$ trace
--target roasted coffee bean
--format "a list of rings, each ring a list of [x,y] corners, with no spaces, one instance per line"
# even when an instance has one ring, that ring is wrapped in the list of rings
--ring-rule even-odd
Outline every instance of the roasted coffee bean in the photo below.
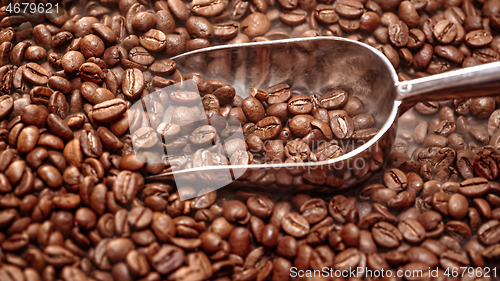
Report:
[[[333,111],[329,112],[330,116],[330,126],[333,132],[337,138],[341,139],[345,139],[349,138],[353,135],[354,131],[354,124],[352,119],[345,111],[341,110],[336,110],[338,111]]]
[[[293,134],[299,137],[303,137],[305,136],[312,131],[312,128],[311,123],[314,119],[312,116],[308,115],[297,115],[291,119],[289,123],[290,130],[291,130]]]
[[[460,187],[458,190],[460,193],[466,196],[475,197],[480,197],[486,194],[490,189],[490,185],[489,185],[487,180],[483,178],[470,178],[460,183]]]
[[[35,63],[29,63],[24,67],[23,72],[23,76],[27,81],[36,85],[44,85],[48,83],[48,79],[50,75],[46,70],[39,65]]]
[[[0,97],[0,118],[2,118],[8,115],[12,109],[14,104],[14,100],[9,96],[5,95]]]
[[[406,23],[402,21],[398,21],[398,22],[391,23],[388,27],[388,31],[390,42],[397,47],[402,47],[407,45],[409,38],[409,31],[408,27]]]
[[[126,105],[124,101],[120,99],[114,99],[112,100],[106,101],[95,105],[92,110],[92,116],[96,121],[103,122],[108,122],[120,118],[127,109]]]
[[[414,55],[413,64],[417,69],[425,69],[429,64],[432,58],[433,54],[433,49],[431,45],[429,44],[424,44],[422,48]],[[424,114],[431,114],[438,110],[433,107],[435,106],[430,106],[425,103],[418,103],[416,107],[416,110]],[[423,108],[419,110],[418,105],[421,104],[428,105]]]
[[[323,108],[330,110],[333,109],[337,109],[344,106],[347,102],[348,98],[348,96],[345,91],[339,90],[335,90],[327,93],[323,95],[319,98],[319,105]]]
[[[313,103],[312,99],[308,96],[304,95],[299,95],[292,97],[288,102],[288,110],[293,114],[306,114],[312,111],[313,107]]]
[[[326,24],[332,24],[338,21],[339,17],[334,8],[334,7],[328,5],[320,4],[316,6],[314,13],[315,18],[320,22]]]
[[[279,84],[268,89],[268,91],[267,91],[269,95],[268,103],[271,105],[278,103],[281,103],[286,102],[291,98],[292,94],[292,92],[289,85],[285,84]]]
[[[302,216],[298,213],[288,213],[283,216],[281,220],[281,226],[284,231],[289,234],[293,236],[298,238],[303,237],[308,234],[310,230],[310,226],[308,221]]]
[[[124,171],[119,173],[116,179],[113,184],[113,192],[115,196],[116,200],[124,204],[131,202],[137,193],[142,187],[144,183],[142,176],[128,171]]]
[[[385,222],[378,222],[373,226],[372,231],[373,238],[375,242],[381,246],[386,247],[393,248],[399,246],[400,242],[402,241],[403,237],[402,233],[397,228],[390,224]]]
[[[438,22],[437,22],[433,29],[433,33],[436,39],[441,43],[446,44],[450,43],[454,40],[457,35],[457,25],[449,20],[442,20]]]
[[[265,110],[261,103],[255,98],[253,97],[248,97],[243,101],[242,108],[248,120],[252,122],[256,123],[263,119],[265,116]]]
[[[492,40],[492,36],[490,32],[485,30],[475,30],[466,34],[465,40],[468,45],[472,47],[482,47],[488,45]]]
[[[282,128],[282,126],[281,122],[278,118],[273,116],[269,116],[257,122],[254,133],[257,136],[262,140],[264,140],[273,139],[277,137]]]
[[[144,89],[144,76],[140,70],[136,69],[128,69],[123,73],[121,84],[122,82],[122,90],[124,94],[128,97],[132,99],[136,98],[141,94]]]
[[[498,243],[500,240],[500,234],[499,230],[500,224],[498,220],[490,220],[481,226],[478,230],[478,237],[480,241],[486,245],[490,245]]]
[[[423,227],[418,221],[413,219],[408,218],[403,221],[402,221],[398,224],[398,228],[401,232],[404,238],[410,242],[414,243],[418,243],[423,241],[425,239],[426,235],[425,229]]]
[[[270,22],[267,16],[263,14],[259,13],[252,13],[246,18],[241,22],[240,26],[243,31],[247,36],[252,37],[264,35],[270,28]],[[292,7],[288,7],[293,9],[296,4]],[[298,2],[293,0],[290,2]]]
[[[397,191],[405,190],[408,184],[408,183],[406,175],[400,170],[398,169],[392,169],[390,170],[384,174],[384,181],[387,187]]]
[[[360,16],[363,12],[363,4],[357,1],[353,0],[344,0],[339,2],[337,6],[336,5],[335,10],[340,16],[348,18],[356,18]]]
[[[461,243],[462,243],[470,239],[471,235],[472,235],[470,227],[462,221],[453,220],[446,223],[445,228],[446,230],[450,235]]]
[[[151,148],[157,144],[158,142],[158,137],[156,132],[153,128],[149,127],[142,127],[133,133],[132,138],[132,143],[135,149],[146,149]]]

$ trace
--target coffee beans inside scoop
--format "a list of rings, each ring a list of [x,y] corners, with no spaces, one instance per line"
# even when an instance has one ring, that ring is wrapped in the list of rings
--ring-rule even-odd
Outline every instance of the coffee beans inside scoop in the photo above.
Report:
[[[138,152],[143,151],[161,151],[169,159],[180,157],[187,158],[184,168],[203,166],[232,164],[237,165],[273,163],[292,163],[330,160],[350,152],[370,139],[380,131],[374,127],[375,120],[372,115],[363,112],[363,102],[340,89],[330,90],[323,94],[306,95],[294,93],[289,84],[276,85],[266,90],[250,88],[250,96],[244,99],[237,95],[233,87],[224,83],[220,83],[213,92],[202,96],[194,91],[174,90],[168,94],[168,88],[152,93],[152,97],[146,97],[131,107],[132,116],[130,127],[134,149]],[[197,155],[203,155],[203,160],[197,162]],[[142,118],[143,122],[137,122],[137,118]]]

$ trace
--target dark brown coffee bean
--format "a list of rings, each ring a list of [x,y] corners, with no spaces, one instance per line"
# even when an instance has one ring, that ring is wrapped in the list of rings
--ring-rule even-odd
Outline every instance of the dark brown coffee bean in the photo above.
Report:
[[[93,34],[91,34],[84,36],[80,41],[80,50],[82,53],[86,58],[95,57],[102,57],[103,54],[105,50],[105,46],[104,43],[101,38]]]
[[[106,149],[110,150],[111,151],[117,151],[123,148],[123,144],[119,139],[119,138],[106,128],[104,127],[99,127],[97,131],[99,138]]]
[[[489,180],[494,180],[498,175],[498,166],[497,166],[495,161],[490,157],[482,157],[480,158],[475,160],[473,164],[474,171],[478,176],[483,177]]]
[[[294,9],[294,10],[282,12],[279,16],[281,21],[286,24],[289,25],[294,26],[299,25],[303,23],[307,20],[307,13],[305,10],[299,9]]]
[[[191,2],[191,10],[197,15],[206,17],[210,16],[214,16],[218,14],[224,10],[225,6],[226,5],[222,2],[214,1],[201,1],[195,0]]]
[[[360,20],[356,19],[348,19],[340,18],[339,20],[339,24],[341,29],[347,32],[354,32],[359,29],[360,25]]]
[[[309,233],[310,229],[309,222],[302,216],[298,213],[287,213],[289,214],[285,214],[281,220],[281,226],[284,231],[289,234],[295,237],[303,237]]]
[[[354,130],[366,129],[372,127],[374,123],[374,119],[372,115],[364,113],[362,113],[353,117]]]
[[[353,0],[343,0],[336,4],[335,11],[341,16],[347,18],[357,18],[362,14],[364,10],[363,8],[363,4],[357,1]]]
[[[319,161],[323,161],[336,158],[345,154],[344,150],[339,146],[333,143],[329,142],[325,143],[323,143],[314,151]]]
[[[453,46],[436,46],[434,50],[435,54],[444,58],[452,61],[456,63],[462,63],[464,56],[458,49]]]
[[[475,30],[470,32],[466,34],[465,40],[468,45],[472,47],[482,47],[487,45],[491,42],[493,38],[491,34],[491,32],[484,30],[478,29],[480,30]]]
[[[311,224],[315,224],[315,223],[319,222],[325,218],[328,212],[327,210],[326,203],[321,199],[312,199],[302,204],[299,211],[302,216]]]
[[[432,58],[433,54],[433,49],[431,45],[429,44],[424,44],[422,48],[414,55],[413,65],[418,69],[422,69],[426,68],[429,64]]]
[[[292,97],[288,102],[288,110],[293,114],[306,114],[312,111],[313,107],[313,103],[311,98],[309,96],[305,95],[299,95]]]
[[[490,245],[498,243],[500,240],[500,224],[498,220],[490,220],[481,226],[478,230],[478,237],[480,241],[486,245]]]
[[[103,153],[102,144],[98,136],[96,131],[92,130],[86,130],[86,129],[81,132],[80,138],[80,142],[82,150],[82,151],[85,155],[89,157],[93,157],[97,158]]]
[[[274,104],[287,102],[291,97],[292,96],[292,92],[289,85],[285,84],[279,84],[268,89],[268,91],[267,91],[269,95],[268,104],[272,105]]]
[[[141,95],[144,88],[144,76],[140,70],[138,69],[126,69],[122,77],[122,90],[124,94],[128,97],[132,99],[134,99]]]
[[[408,26],[413,27],[417,27],[418,25],[419,19],[419,15],[412,1],[403,1],[399,6],[399,14],[401,18]]]
[[[413,219],[408,218],[403,221],[402,221],[398,224],[398,228],[401,232],[404,238],[410,242],[413,243],[419,243],[423,241],[426,237],[426,233],[424,228],[423,227],[418,221]]]
[[[106,247],[105,252],[106,250],[106,255],[109,259],[109,260],[113,262],[117,262],[123,260],[124,260],[128,253],[134,249],[134,245],[132,241],[130,239],[126,238],[117,238],[110,240]]]
[[[392,24],[388,26],[388,32],[391,43],[397,47],[402,47],[407,45],[409,38],[409,31],[408,27],[406,23],[402,21],[397,21],[399,22],[390,23]]]
[[[264,140],[273,139],[277,137],[282,128],[282,126],[281,122],[277,117],[273,116],[269,116],[257,122],[254,133],[257,136],[262,140]],[[248,113],[247,116],[248,118]]]
[[[116,179],[113,184],[113,192],[115,196],[116,200],[124,204],[130,203],[134,198],[137,193],[142,187],[144,183],[143,178],[139,174],[133,173],[129,171],[123,171],[118,174]]]
[[[335,268],[337,270],[347,270],[350,268],[356,267],[360,262],[362,258],[361,259],[362,254],[361,253],[358,249],[354,248],[349,248],[347,249],[342,251],[336,256],[334,260]]]
[[[256,194],[255,196],[252,196],[248,198],[247,203],[248,208],[250,212],[254,215],[264,219],[265,218],[269,217],[272,213],[274,206],[274,204],[272,200],[265,196]]]
[[[246,18],[242,21],[240,26],[243,31],[247,36],[252,37],[264,35],[270,28],[270,22],[267,16],[263,14],[259,13],[252,13]],[[294,0],[288,2],[298,2]]]
[[[209,39],[214,36],[214,31],[213,27],[209,21],[202,17],[190,16],[186,22],[186,28],[191,35],[196,38],[200,38]]]
[[[108,122],[120,118],[127,109],[126,105],[124,101],[120,99],[114,99],[112,100],[106,101],[95,105],[92,110],[92,116],[96,121],[103,122]]]
[[[358,247],[359,243],[360,235],[360,231],[358,226],[352,223],[347,223],[342,229],[340,233],[340,235],[343,241],[346,245],[348,247]]]
[[[140,66],[146,66],[150,65],[154,62],[155,58],[144,48],[142,47],[133,47],[129,52],[129,57],[130,61],[139,65],[138,68],[143,68]]]
[[[19,152],[23,153],[27,153],[34,149],[38,141],[40,135],[39,130],[37,127],[33,126],[28,126],[21,130],[17,139],[17,148]]]
[[[239,201],[231,201],[227,203],[226,204],[223,209],[223,214],[226,219],[230,222],[234,222],[235,221],[244,219],[247,216],[248,212],[246,205]]]
[[[472,136],[476,140],[481,143],[485,143],[489,142],[489,136],[487,131],[481,126],[475,125],[477,126],[472,126],[469,131]]]
[[[62,177],[60,173],[54,166],[48,165],[42,165],[37,169],[37,173],[44,182],[49,186],[55,189],[56,188],[60,187],[62,184]]]
[[[80,66],[79,72],[80,76],[84,81],[96,83],[100,83],[103,81],[104,77],[104,73],[100,67],[97,64],[93,63],[85,63]]]
[[[464,242],[469,240],[472,234],[472,232],[469,226],[463,222],[461,221],[453,220],[446,223],[445,228],[449,235],[454,238],[461,243],[465,243]]]
[[[378,222],[373,226],[372,231],[373,238],[375,242],[379,245],[384,247],[393,248],[399,246],[400,242],[402,241],[403,237],[402,233],[394,226],[386,222]]]
[[[256,98],[252,97],[248,97],[243,101],[242,108],[248,120],[254,123],[256,123],[262,120],[265,116],[265,110],[261,103]]]
[[[136,131],[132,134],[132,143],[134,146],[134,148],[141,149],[146,149],[151,148],[157,144],[158,142],[158,136],[156,132],[153,128],[149,127],[142,127]]]
[[[329,110],[333,109],[337,109],[343,106],[347,103],[348,97],[345,91],[339,90],[334,90],[336,91],[331,91],[321,96],[319,100],[319,104],[321,107]]]
[[[50,75],[46,70],[39,65],[35,63],[27,63],[23,70],[23,76],[27,81],[36,85],[44,85],[48,83],[48,79]]]
[[[384,181],[387,187],[397,191],[405,190],[408,184],[408,183],[406,175],[400,170],[398,169],[391,169],[384,174]]]
[[[305,136],[312,131],[311,123],[314,119],[312,116],[308,115],[298,115],[296,116],[290,120],[289,125],[290,129],[294,135],[298,136],[299,137],[303,137]]]
[[[110,45],[114,45],[117,41],[117,36],[111,28],[104,24],[100,23],[93,23],[91,27],[93,32],[97,34],[106,44]]]
[[[335,10],[333,6],[322,4],[320,4],[316,6],[314,13],[315,18],[320,22],[326,24],[333,24],[338,21],[339,17]]]
[[[471,113],[479,118],[484,119],[488,118],[495,109],[495,103],[494,99],[485,97],[487,98],[475,98],[471,100],[469,107]]]
[[[487,180],[483,178],[470,178],[460,183],[460,187],[458,190],[460,193],[466,196],[473,197],[480,197],[486,194],[490,189],[490,185],[489,185]]]
[[[451,43],[455,38],[457,35],[457,27],[454,23],[449,20],[445,19],[447,20],[442,20],[437,23],[436,24],[433,29],[433,33],[435,37],[440,43],[447,44]]]
[[[235,23],[221,23],[213,25],[214,31],[214,36],[222,40],[227,40],[233,38],[238,35],[239,24]]]
[[[44,258],[47,263],[51,265],[59,267],[61,266],[68,265],[74,262],[76,258],[73,253],[66,249],[61,246],[53,245],[49,245],[51,246],[47,246],[44,250]]]
[[[485,257],[491,259],[498,258],[496,257],[500,256],[500,248],[499,244],[494,245],[490,246],[483,251],[482,254]]]
[[[231,250],[231,252],[242,257],[247,256],[250,251],[250,233],[248,229],[243,227],[237,227],[232,230],[232,231],[229,238],[229,243]]]
[[[329,112],[330,114],[330,126],[333,132],[337,138],[342,139],[346,139],[351,137],[354,131],[354,124],[352,118],[351,118],[347,115],[345,111],[341,110],[338,110]]]
[[[380,22],[380,17],[376,12],[368,11],[362,14],[360,21],[360,30],[366,32],[372,32],[379,26]]]
[[[297,158],[301,160],[302,161],[306,161],[308,160],[311,153],[309,146],[304,141],[298,140],[295,140],[288,142],[285,147],[285,155],[289,158]]]
[[[12,109],[14,104],[14,100],[10,96],[6,95],[0,97],[0,118],[2,118],[8,115]]]

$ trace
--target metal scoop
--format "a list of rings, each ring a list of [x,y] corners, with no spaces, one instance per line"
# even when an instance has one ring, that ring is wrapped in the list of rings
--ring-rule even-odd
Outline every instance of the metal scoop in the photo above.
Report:
[[[219,184],[214,183],[213,189],[237,180],[239,184],[268,188],[283,186],[303,190],[317,189],[326,190],[351,187],[367,179],[382,166],[388,155],[396,135],[398,117],[416,102],[423,101],[475,97],[500,94],[500,62],[492,63],[399,83],[397,74],[388,59],[380,52],[371,46],[348,39],[332,37],[313,37],[211,47],[186,53],[173,58],[182,73],[197,71],[203,74],[206,80],[214,78],[222,79],[237,89],[236,93],[244,98],[250,96],[249,87],[264,89],[282,83],[287,83],[295,90],[309,94],[324,94],[330,89],[343,89],[362,102],[365,112],[373,115],[375,122],[374,126],[381,129],[376,135],[354,150],[340,157],[320,162],[289,163],[246,165],[226,165],[202,167],[173,171],[150,177],[152,179],[174,179],[178,186],[199,180],[196,174],[203,175],[203,184],[208,187],[212,186],[207,175],[211,174],[220,181],[220,175],[225,173],[229,175]],[[187,188],[187,197],[196,196],[196,188]],[[297,185],[291,180],[302,174],[302,178]]]

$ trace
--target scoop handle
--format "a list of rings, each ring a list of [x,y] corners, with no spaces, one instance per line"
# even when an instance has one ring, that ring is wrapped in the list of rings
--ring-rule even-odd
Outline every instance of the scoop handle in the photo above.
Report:
[[[500,95],[500,61],[462,69],[421,78],[397,83],[396,87],[398,94],[397,100],[409,103],[424,101],[435,101],[462,98],[470,98],[495,95]]]

